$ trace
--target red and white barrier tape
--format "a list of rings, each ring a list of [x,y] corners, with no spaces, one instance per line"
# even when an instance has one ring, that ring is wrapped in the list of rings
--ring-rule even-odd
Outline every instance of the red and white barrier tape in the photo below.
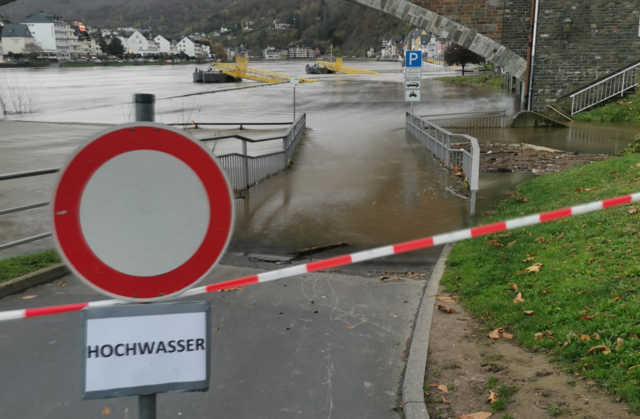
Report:
[[[472,238],[547,222],[567,217],[574,216],[640,201],[640,193],[629,195],[534,215],[518,218],[489,225],[481,226],[402,243],[359,252],[286,268],[191,289],[183,293],[179,297],[185,297],[272,281],[294,276],[343,266],[374,259],[461,241]],[[120,300],[103,300],[104,301],[0,312],[0,321],[43,316],[79,311],[87,307],[103,307],[128,303]]]

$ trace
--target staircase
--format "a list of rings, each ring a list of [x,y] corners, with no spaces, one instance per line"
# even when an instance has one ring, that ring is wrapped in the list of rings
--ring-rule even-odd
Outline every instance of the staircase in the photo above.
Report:
[[[623,68],[611,74],[600,80],[596,81],[576,92],[570,95],[572,102],[571,115],[577,114],[618,95],[623,97],[625,92],[638,86],[638,77],[640,73],[640,60]]]

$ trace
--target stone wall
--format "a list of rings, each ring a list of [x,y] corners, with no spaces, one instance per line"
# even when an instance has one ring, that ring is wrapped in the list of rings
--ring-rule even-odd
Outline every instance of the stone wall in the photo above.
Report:
[[[633,62],[640,60],[640,38],[639,34],[640,2],[628,0],[591,0],[587,2],[580,0],[541,0],[534,72],[533,97],[533,110],[543,109],[546,104],[553,103],[559,98],[577,89]],[[564,19],[569,19],[573,22],[569,33],[565,34],[562,28]]]
[[[530,29],[530,20],[531,0],[505,0],[504,11],[503,34],[502,38],[504,46],[510,49],[522,57],[526,59],[528,50],[528,40]]]
[[[457,22],[486,36],[499,43],[502,43],[503,27],[503,16],[505,0],[410,0],[415,4],[426,9]]]

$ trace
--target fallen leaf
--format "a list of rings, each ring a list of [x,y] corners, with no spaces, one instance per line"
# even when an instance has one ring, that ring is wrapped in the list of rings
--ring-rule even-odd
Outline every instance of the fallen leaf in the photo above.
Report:
[[[102,411],[101,416],[109,416],[111,412],[109,407],[104,407]]]
[[[516,292],[519,291],[519,288],[517,284],[513,283],[509,283],[509,287],[510,285]]]
[[[528,273],[538,273],[540,272],[540,268],[544,265],[540,263],[536,263],[531,266],[525,269],[525,272]]]
[[[526,315],[533,315],[534,313],[534,311],[530,310],[526,310],[528,311],[524,311],[522,312]]]
[[[443,403],[448,404],[449,404],[449,403],[443,395],[441,398],[441,399]]]
[[[498,394],[490,390],[490,394],[487,401],[488,402],[492,404],[496,402],[498,399]]]
[[[632,215],[633,214],[637,213],[638,211],[638,209],[637,208],[633,208],[628,210],[628,214]]]
[[[448,389],[446,385],[441,385],[443,384],[437,386],[439,387],[437,387],[441,392],[448,393]]]
[[[528,257],[525,259],[521,261],[524,263],[528,263],[533,261],[536,259],[533,257]]]
[[[486,243],[490,246],[503,247],[505,246],[502,244],[497,240],[490,240]]]
[[[505,329],[503,328],[499,328],[494,330],[486,336],[490,337],[489,338],[496,340],[500,339],[502,331],[503,333]]]
[[[637,368],[640,368],[640,365],[634,365],[636,366],[629,367],[628,370],[633,370]]]
[[[517,197],[516,202],[522,203],[524,203],[528,202],[528,198],[522,197],[523,198],[518,198]]]
[[[636,167],[634,168],[640,168],[640,163],[638,163],[633,166],[630,167],[632,168]]]
[[[600,340],[600,336],[597,332],[593,334],[594,339],[596,340]]]
[[[465,415],[458,416],[458,419],[486,419],[490,418],[493,414],[488,412],[476,412],[476,413]]]
[[[437,300],[445,302],[454,302],[457,300],[451,297],[437,297]]]
[[[354,329],[355,326],[346,326],[346,328],[350,330],[353,329]]]
[[[448,307],[443,305],[438,304],[437,307],[440,310],[444,311],[448,314],[456,313],[455,312],[455,311],[452,307]]]
[[[378,280],[383,281],[390,278],[390,276],[382,276],[378,278],[380,279]]]
[[[611,351],[607,346],[603,345],[599,345],[592,348],[587,351],[587,354],[592,352],[595,351],[601,350],[602,352],[602,354],[607,355],[611,353]]]
[[[591,340],[590,336],[586,335],[578,335],[580,336],[580,340],[585,341],[591,341]]]
[[[23,300],[29,300],[37,297],[37,295],[30,295],[22,297]]]
[[[580,320],[584,320],[583,321],[587,320],[591,320],[599,315],[599,313],[589,316],[584,316],[580,317]]]
[[[511,340],[512,338],[513,340],[514,335],[509,333],[504,333],[502,334],[503,338]]]
[[[539,332],[537,334],[536,332],[534,336],[535,340],[540,340],[544,339],[544,334]]]
[[[509,248],[513,247],[513,245],[515,245],[517,241],[513,241],[507,244],[508,249]]]
[[[611,302],[615,302],[621,300],[623,298],[624,298],[625,295],[620,295],[622,296],[619,296],[615,298],[612,300],[611,301]]]
[[[624,341],[622,338],[617,338],[616,346],[615,348],[617,352]]]
[[[514,299],[513,298],[513,303],[516,304],[521,303],[526,301],[522,298],[522,294],[520,291]]]
[[[60,281],[57,285],[61,287],[63,287],[67,285],[67,283],[63,281],[61,283]]]
[[[630,254],[633,250],[631,249],[629,249],[625,251],[626,254]]]

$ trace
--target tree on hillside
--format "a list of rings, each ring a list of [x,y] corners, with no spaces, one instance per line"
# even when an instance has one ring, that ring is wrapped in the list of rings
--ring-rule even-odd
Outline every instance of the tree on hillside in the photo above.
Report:
[[[484,58],[481,56],[461,46],[453,44],[450,44],[445,51],[444,56],[444,60],[447,65],[458,65],[462,66],[462,75],[464,76],[465,72],[465,68],[467,64],[480,64],[484,62]]]

